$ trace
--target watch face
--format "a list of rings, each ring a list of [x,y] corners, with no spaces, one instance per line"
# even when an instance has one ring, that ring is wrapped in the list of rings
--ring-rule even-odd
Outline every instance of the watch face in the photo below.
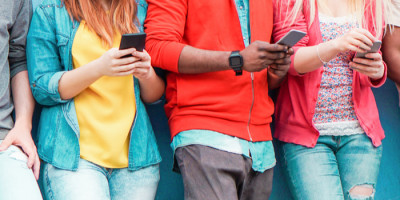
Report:
[[[241,66],[242,62],[241,64],[241,58],[239,57],[233,57],[230,59],[231,63],[230,62],[231,66]]]

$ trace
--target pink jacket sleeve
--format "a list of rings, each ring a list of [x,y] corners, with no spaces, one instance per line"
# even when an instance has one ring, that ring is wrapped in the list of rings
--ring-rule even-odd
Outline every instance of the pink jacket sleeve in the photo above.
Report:
[[[286,0],[274,0],[274,12],[273,39],[274,43],[280,39],[291,30],[294,29],[308,33],[308,25],[305,17],[303,11],[299,12],[294,21],[291,19],[290,15],[294,5],[295,0],[290,0],[290,3]],[[302,76],[294,69],[294,58],[298,49],[302,47],[306,47],[309,42],[309,34],[302,38],[293,48],[295,52],[295,54],[291,56],[291,64],[290,68],[288,72],[290,75],[297,76]]]

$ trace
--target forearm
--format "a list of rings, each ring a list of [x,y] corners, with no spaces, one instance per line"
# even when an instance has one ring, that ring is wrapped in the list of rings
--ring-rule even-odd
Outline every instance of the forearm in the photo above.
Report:
[[[217,51],[204,50],[195,48],[190,46],[185,46],[182,51],[179,59],[178,68],[180,73],[190,74],[194,74],[212,72],[220,71],[225,70],[230,70],[229,63],[229,57],[231,52]]]
[[[387,62],[388,70],[388,77],[395,82],[395,83],[400,84],[400,50],[395,58],[395,56],[393,56],[391,57],[390,62]]]
[[[141,95],[142,100],[146,103],[151,103],[156,101],[161,98],[161,97],[164,92],[165,88],[165,84],[163,80],[152,71],[152,74],[149,79],[139,79],[139,83],[140,87]]]
[[[95,60],[85,65],[70,71],[65,72],[61,78],[59,82],[59,87],[58,89],[62,100],[63,99],[69,99],[73,98],[79,94],[81,92],[88,87],[102,76],[100,72],[98,70],[98,66],[97,61]]]
[[[32,126],[32,117],[35,103],[30,89],[27,71],[21,71],[12,78],[11,85],[13,98],[15,109],[15,115],[16,117],[15,122],[16,126],[19,125],[26,127],[27,129],[31,130]]]
[[[327,62],[334,58],[338,53],[339,52],[335,46],[335,40],[333,40],[328,42],[319,44],[320,45],[299,48],[296,53],[295,55],[294,62],[294,67],[297,72],[301,74],[307,73],[315,70],[321,67],[323,63],[322,62],[322,61]]]

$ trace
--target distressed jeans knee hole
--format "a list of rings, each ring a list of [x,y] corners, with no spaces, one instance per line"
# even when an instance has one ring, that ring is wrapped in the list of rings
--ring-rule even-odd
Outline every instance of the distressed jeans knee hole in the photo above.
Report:
[[[363,185],[358,185],[351,188],[349,192],[349,199],[356,200],[373,200],[375,192],[374,186],[370,184],[361,184]]]

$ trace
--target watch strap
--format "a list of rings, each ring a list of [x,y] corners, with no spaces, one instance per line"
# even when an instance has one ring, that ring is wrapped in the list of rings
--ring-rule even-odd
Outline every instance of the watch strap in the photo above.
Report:
[[[243,61],[241,55],[238,53],[241,51],[232,51],[230,56],[230,60],[233,57],[239,57],[240,60],[241,58],[241,66],[232,66],[230,62],[230,66],[234,71],[236,76],[241,76],[243,73],[242,69],[243,63]]]

